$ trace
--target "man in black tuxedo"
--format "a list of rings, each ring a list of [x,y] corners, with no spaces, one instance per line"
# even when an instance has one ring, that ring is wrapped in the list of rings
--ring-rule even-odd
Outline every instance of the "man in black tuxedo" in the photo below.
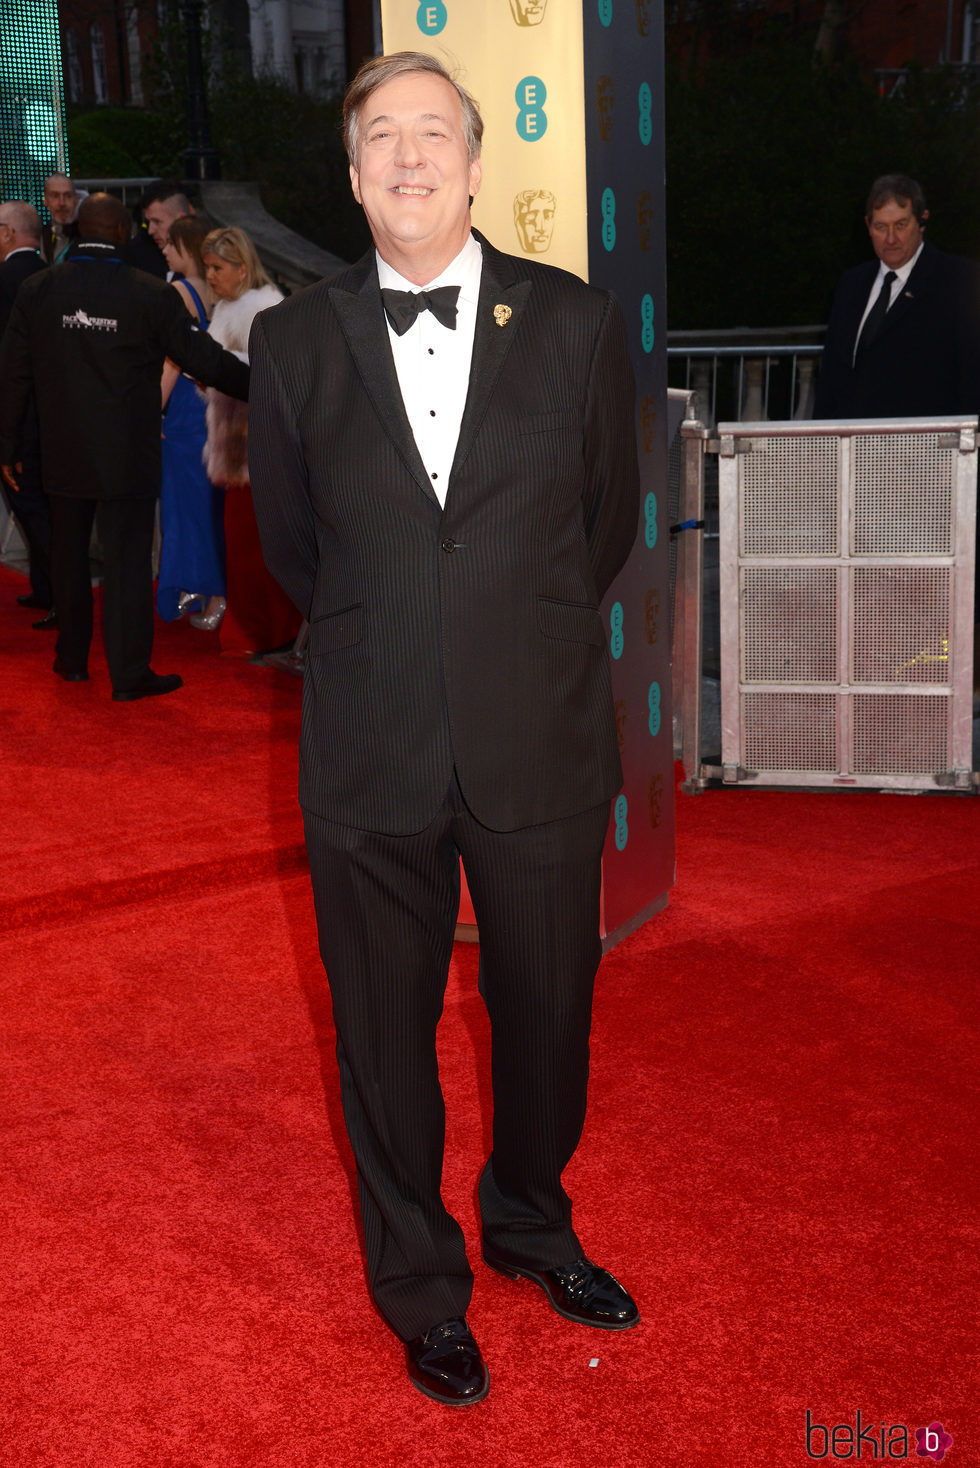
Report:
[[[27,546],[31,592],[16,598],[21,606],[45,610],[51,609],[50,558],[51,522],[49,508],[41,480],[40,445],[36,408],[32,399],[26,405],[14,454],[22,468],[16,492],[2,482],[0,488],[9,510],[16,518]],[[38,211],[26,201],[10,201],[0,205],[0,341],[3,336],[20,286],[27,278],[46,268],[39,254],[42,225]]]
[[[877,260],[845,272],[838,285],[831,310],[816,389],[815,417],[823,419],[929,416],[980,412],[980,272],[972,262],[943,253],[924,241],[928,212],[920,185],[910,178],[899,174],[882,176],[873,183],[866,206],[866,223]]]
[[[461,855],[481,934],[481,985],[493,1030],[493,1150],[479,1183],[485,1262],[509,1278],[533,1280],[567,1319],[615,1330],[636,1325],[639,1312],[625,1288],[583,1254],[560,1177],[578,1142],[585,1114],[592,987],[598,962],[600,859],[611,800],[621,780],[600,599],[625,560],[636,532],[639,502],[633,381],[622,314],[611,296],[560,270],[501,254],[470,228],[469,205],[480,184],[482,122],[472,100],[430,55],[404,52],[365,63],[344,100],[352,189],[365,211],[376,247],[355,266],[257,319],[251,335],[250,468],[267,563],[309,622],[300,780],[320,940],[333,1001],[345,1118],[357,1165],[370,1285],[380,1312],[406,1345],[409,1379],[427,1395],[451,1405],[479,1401],[489,1388],[486,1366],[465,1319],[473,1284],[460,1227],[440,1199],[445,1117],[434,1048],[454,936]]]
[[[0,472],[9,489],[17,491],[17,434],[27,400],[33,388],[39,414],[43,473],[52,513],[51,575],[60,628],[53,671],[68,682],[85,682],[94,610],[87,552],[96,512],[104,557],[103,629],[114,700],[124,702],[172,692],[182,685],[179,675],[158,675],[149,667],[153,636],[152,545],[161,474],[161,374],[167,356],[194,377],[240,399],[247,398],[249,368],[198,328],[173,288],[123,263],[119,253],[130,235],[131,219],[123,204],[106,194],[93,194],[80,206],[78,245],[66,261],[31,278],[20,288],[0,350]]]

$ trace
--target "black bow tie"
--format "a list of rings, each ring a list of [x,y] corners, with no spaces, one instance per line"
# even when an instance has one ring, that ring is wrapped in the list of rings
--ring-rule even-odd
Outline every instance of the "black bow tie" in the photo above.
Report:
[[[456,329],[457,303],[460,286],[442,286],[430,291],[411,292],[386,288],[381,290],[385,313],[392,328],[399,337],[409,330],[421,312],[428,309],[443,326],[452,330]]]

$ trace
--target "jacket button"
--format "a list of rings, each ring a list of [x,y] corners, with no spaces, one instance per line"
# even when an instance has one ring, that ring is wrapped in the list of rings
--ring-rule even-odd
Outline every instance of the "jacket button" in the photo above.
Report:
[[[456,542],[450,538],[445,538],[441,543],[442,550],[447,553],[453,553],[456,548]]]

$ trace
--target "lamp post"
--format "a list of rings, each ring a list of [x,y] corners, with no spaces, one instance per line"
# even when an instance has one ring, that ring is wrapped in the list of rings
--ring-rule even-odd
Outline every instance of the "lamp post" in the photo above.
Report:
[[[201,16],[205,0],[182,0],[187,52],[188,94],[188,123],[189,145],[184,154],[184,175],[186,179],[204,180],[221,178],[221,170],[217,153],[211,143],[201,47]]]

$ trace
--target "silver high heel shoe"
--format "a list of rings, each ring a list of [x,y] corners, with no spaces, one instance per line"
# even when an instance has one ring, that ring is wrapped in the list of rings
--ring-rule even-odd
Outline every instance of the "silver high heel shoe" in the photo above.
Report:
[[[187,591],[183,591],[179,594],[177,607],[178,617],[182,617],[188,614],[194,603],[199,603],[201,613],[203,613],[205,605],[205,599],[202,593],[191,593]]]
[[[220,626],[226,610],[226,601],[224,597],[215,598],[215,608],[210,612],[203,612],[190,617],[190,625],[203,630],[217,630]]]

